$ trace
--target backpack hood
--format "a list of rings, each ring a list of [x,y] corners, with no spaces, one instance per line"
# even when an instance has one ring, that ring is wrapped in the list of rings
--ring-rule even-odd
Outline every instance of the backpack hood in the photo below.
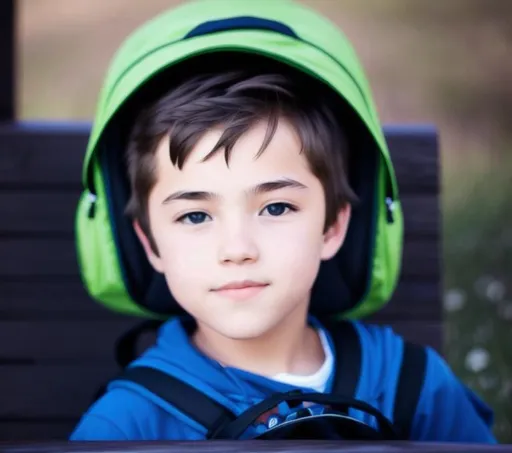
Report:
[[[101,93],[83,167],[83,183],[88,185],[91,162],[106,126],[122,105],[136,90],[159,72],[196,55],[225,50],[253,53],[269,57],[294,67],[320,80],[329,86],[354,109],[380,147],[392,179],[393,191],[397,195],[392,165],[366,77],[352,46],[344,34],[332,23],[309,8],[288,0],[276,0],[265,2],[247,2],[236,0],[196,0],[165,12],[144,24],[127,38],[115,55],[108,70]]]
[[[83,164],[83,193],[78,205],[76,220],[76,234],[79,266],[84,285],[91,296],[111,310],[143,317],[167,317],[183,313],[166,286],[164,278],[152,269],[124,212],[129,189],[123,158],[125,141],[132,124],[128,118],[153,96],[148,93],[169,85],[169,80],[182,70],[189,76],[192,60],[204,66],[204,58],[213,56],[209,64],[223,65],[215,59],[221,54],[235,55],[256,66],[262,59],[295,71],[333,93],[333,99],[351,114],[346,130],[352,137],[351,151],[359,162],[350,172],[353,187],[361,201],[361,207],[354,209],[344,245],[336,257],[322,264],[313,291],[311,313],[317,316],[338,316],[360,318],[374,312],[388,302],[398,280],[402,249],[403,221],[396,180],[388,149],[364,72],[351,45],[343,33],[329,20],[308,8],[288,0],[257,1],[223,0],[197,0],[167,11],[144,24],[127,38],[115,55],[105,77]]]

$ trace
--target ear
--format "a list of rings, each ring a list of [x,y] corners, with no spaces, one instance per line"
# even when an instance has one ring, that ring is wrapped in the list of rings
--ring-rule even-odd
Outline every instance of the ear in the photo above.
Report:
[[[335,221],[324,234],[323,243],[323,247],[321,253],[321,260],[329,260],[339,251],[345,239],[351,215],[351,206],[347,202],[347,205],[339,210],[337,217]]]
[[[158,272],[163,273],[163,266],[161,258],[156,254],[151,245],[150,241],[147,236],[142,229],[138,221],[134,219],[133,223],[133,227],[135,231],[137,236],[141,243],[147,256],[148,260],[154,269]]]

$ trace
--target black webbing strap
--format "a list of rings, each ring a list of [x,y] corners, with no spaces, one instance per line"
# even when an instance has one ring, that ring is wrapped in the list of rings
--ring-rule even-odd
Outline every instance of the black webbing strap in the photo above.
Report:
[[[160,320],[146,320],[132,327],[127,331],[116,341],[115,348],[115,356],[118,366],[122,369],[126,368],[131,362],[137,358],[137,344],[142,334],[149,332],[156,332],[164,322]]]
[[[354,398],[361,373],[362,352],[360,340],[356,329],[352,323],[344,321],[325,325],[330,334],[334,345],[335,355],[335,371],[332,390],[331,393]]]
[[[426,349],[419,345],[404,341],[404,349],[395,400],[393,419],[394,423],[402,438],[406,440],[410,439],[412,424],[421,392],[424,382],[426,372],[427,358]]]
[[[426,351],[424,347],[404,340],[404,349],[395,398],[393,417],[394,424],[402,439],[410,440],[411,429],[417,406],[424,382],[426,369]],[[361,374],[362,352],[360,340],[356,329],[352,323],[345,321],[326,325],[334,344],[336,358],[335,363],[335,372],[332,393],[349,397],[354,397]]]
[[[123,380],[135,383],[145,388],[206,428],[208,432],[207,439],[223,424],[236,418],[234,414],[219,403],[193,387],[182,381],[170,375],[156,369],[150,367],[136,366],[124,370],[122,374],[115,379],[117,381]]]

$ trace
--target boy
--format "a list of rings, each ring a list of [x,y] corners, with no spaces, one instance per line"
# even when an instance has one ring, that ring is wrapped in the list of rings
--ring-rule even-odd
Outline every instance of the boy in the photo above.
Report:
[[[332,92],[324,91],[307,75],[257,56],[236,61],[219,53],[218,59],[200,60],[203,66],[186,76],[176,79],[138,112],[127,136],[126,161],[131,195],[126,209],[138,238],[153,269],[164,276],[171,294],[189,317],[169,319],[160,330],[157,343],[135,361],[134,365],[154,367],[189,384],[238,414],[274,393],[299,389],[324,393],[330,393],[336,361],[332,338],[323,323],[309,314],[312,288],[322,263],[333,258],[343,245],[357,197],[349,182],[350,126],[342,122]],[[206,438],[205,430],[196,420],[136,385],[117,383],[87,412],[72,435],[71,440],[198,440]],[[458,381],[441,358],[428,348],[425,381],[411,427],[410,439],[494,443],[490,428],[492,416],[490,409]],[[388,328],[353,323],[364,351],[361,377],[357,389],[357,399],[368,402],[390,419],[404,341]],[[268,19],[248,22],[247,18],[258,13],[256,6],[238,2],[238,28],[270,27]],[[279,5],[311,18],[312,14],[285,0]],[[208,27],[234,27],[228,14],[228,23],[208,22]],[[202,8],[222,7],[226,2],[201,2]],[[261,423],[247,437],[266,429]]]

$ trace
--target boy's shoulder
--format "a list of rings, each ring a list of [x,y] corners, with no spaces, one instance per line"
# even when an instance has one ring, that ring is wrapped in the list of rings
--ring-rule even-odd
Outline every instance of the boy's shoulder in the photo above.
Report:
[[[419,395],[411,428],[411,439],[422,440],[474,442],[496,443],[491,428],[493,424],[493,410],[457,376],[441,353],[429,346],[422,346],[425,354],[425,366]],[[391,419],[396,401],[395,399],[406,340],[391,327],[355,322],[354,325],[358,332],[362,350],[361,377],[359,384],[359,398],[367,400],[377,400],[381,410]]]
[[[151,420],[155,417],[155,412],[159,408],[137,393],[123,388],[117,388],[108,391],[95,402],[82,417],[71,436],[71,440],[135,440],[138,432],[145,428],[140,424],[151,424]]]
[[[361,373],[370,372],[375,377],[376,373],[380,376],[374,380],[381,383],[385,375],[390,375],[391,379],[395,379],[399,372],[402,362],[402,357],[406,341],[392,326],[388,325],[375,324],[362,321],[350,321],[349,324],[357,334],[357,345],[359,348]],[[336,327],[330,329],[334,331]]]
[[[399,374],[402,366],[411,366],[415,363],[404,363],[404,355],[407,344],[412,344],[424,352],[425,364],[423,379],[422,394],[445,390],[451,387],[464,386],[441,353],[430,346],[411,343],[390,325],[371,324],[355,320],[353,324],[358,334],[361,350],[361,371],[362,377],[369,373],[373,376],[372,381],[381,385],[390,384],[396,385]]]
[[[83,416],[71,435],[69,439],[74,441],[89,440],[107,441],[112,440],[159,440],[188,439],[201,438],[200,433],[196,433],[189,427],[180,422],[179,418],[164,410],[157,404],[138,392],[131,391],[129,388],[117,387],[111,389],[95,402]]]
[[[359,373],[359,380],[355,397],[365,401],[377,403],[386,416],[391,417],[394,409],[397,386],[403,366],[408,366],[403,361],[406,341],[392,326],[369,323],[362,321],[352,321],[347,323],[356,334],[355,344],[349,347],[357,352],[347,350],[347,346],[343,347],[344,339],[342,335],[337,342],[340,346],[334,348],[338,359],[335,366],[339,374],[346,372],[346,367],[359,368],[354,370]],[[425,356],[425,366],[428,366],[431,353],[428,348],[424,348]],[[330,327],[331,334],[335,339],[337,327]]]
[[[457,378],[441,355],[431,348],[425,347],[426,358],[424,379],[411,428],[411,438],[415,440],[479,441],[492,442],[492,410]],[[151,395],[122,386],[114,386],[89,409],[71,436],[71,440],[147,440],[204,439],[204,432],[193,424],[174,408],[165,408],[153,400]],[[405,341],[392,327],[350,321],[360,344],[361,356],[359,380],[355,397],[374,405],[388,418],[393,419],[397,383],[401,367]],[[180,348],[182,354],[178,359],[192,364],[194,351]],[[186,366],[192,380],[197,373],[204,375],[205,370],[196,370]],[[342,360],[346,367],[354,365]],[[192,360],[186,360],[187,350]],[[173,329],[173,340],[178,332]],[[167,355],[169,348],[161,352]],[[206,380],[212,377],[205,375]]]

